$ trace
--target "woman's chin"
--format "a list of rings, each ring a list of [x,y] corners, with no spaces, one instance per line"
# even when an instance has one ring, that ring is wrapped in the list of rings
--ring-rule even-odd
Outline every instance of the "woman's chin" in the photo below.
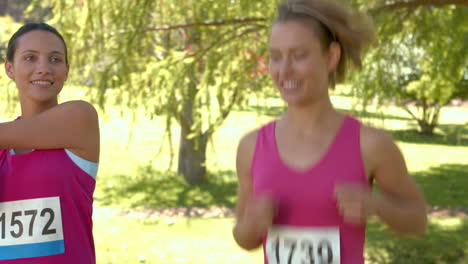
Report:
[[[303,96],[293,95],[286,95],[282,94],[282,98],[285,103],[289,105],[298,105],[303,104],[306,100]]]

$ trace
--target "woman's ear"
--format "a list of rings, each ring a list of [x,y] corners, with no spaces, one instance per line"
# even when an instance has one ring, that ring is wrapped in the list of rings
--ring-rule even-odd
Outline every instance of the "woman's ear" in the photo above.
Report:
[[[341,55],[341,45],[337,42],[336,41],[331,43],[329,48],[328,67],[328,72],[334,72],[336,69],[340,61]]]
[[[7,75],[10,79],[14,80],[14,76],[13,63],[7,60],[5,62],[5,71]]]

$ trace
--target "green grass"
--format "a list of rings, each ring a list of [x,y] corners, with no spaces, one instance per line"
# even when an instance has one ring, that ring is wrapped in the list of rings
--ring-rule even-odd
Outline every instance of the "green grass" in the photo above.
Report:
[[[218,130],[209,146],[207,167],[210,172],[206,182],[196,186],[188,186],[180,176],[174,174],[177,158],[171,162],[169,145],[163,136],[164,122],[163,118],[149,119],[141,109],[134,113],[107,105],[105,114],[100,110],[102,145],[101,160],[95,197],[94,232],[99,263],[261,263],[262,255],[261,250],[249,253],[239,249],[232,239],[231,231],[233,223],[233,218],[204,219],[180,217],[173,218],[148,216],[149,209],[171,207],[207,207],[218,206],[231,208],[235,206],[237,186],[235,172],[235,156],[237,144],[242,135],[279,115],[285,109],[280,100],[271,97],[260,106],[234,111]],[[347,96],[332,96],[334,104],[343,111],[351,111],[365,123],[389,130],[394,136],[406,159],[409,170],[423,190],[429,205],[448,207],[468,207],[468,188],[468,131],[464,126],[468,121],[468,108],[447,107],[441,113],[441,125],[435,137],[422,136],[415,132],[417,126],[402,110],[390,106],[379,110],[371,108],[365,113]],[[468,248],[466,242],[468,238],[467,218],[452,218],[432,219],[428,232],[423,238],[415,239],[400,238],[388,232],[382,224],[373,221],[368,224],[366,255],[370,263],[467,263]],[[87,99],[82,90],[65,90],[64,99]],[[177,152],[179,128],[175,126],[171,128],[173,135],[173,151]],[[15,114],[3,114],[0,121],[12,120]],[[451,131],[457,131],[459,137],[454,138],[450,136]],[[132,208],[128,215],[121,212]]]
[[[113,184],[109,184],[106,186],[101,186],[101,195],[96,197],[97,203],[101,206],[108,206],[119,205],[119,207],[140,209],[145,208],[191,207],[205,207],[220,206],[229,208],[233,208],[235,204],[237,185],[233,171],[219,172],[215,175],[208,175],[207,182],[193,186],[187,184],[183,178],[169,172],[163,173],[154,170],[153,167],[146,166],[141,168],[138,173],[138,177],[132,177],[125,175],[115,175],[112,180]]]
[[[136,177],[125,175],[116,175],[110,180],[112,184],[105,185],[101,183],[99,193],[95,199],[99,206],[112,206],[119,205],[119,207],[140,209],[145,208],[190,207],[206,207],[217,206],[234,208],[237,188],[237,182],[233,171],[218,171],[216,175],[210,174],[207,178],[207,182],[193,186],[188,185],[181,177],[169,172],[163,173],[156,171],[151,167],[147,166],[141,168]],[[413,175],[421,187],[427,200],[428,205],[447,207],[468,207],[468,164],[447,163],[432,167],[424,171],[413,172]]]
[[[372,221],[367,225],[366,246],[366,263],[391,264],[411,264],[415,263],[434,264],[464,264],[468,263],[468,220],[457,218],[442,218],[444,219],[432,218],[425,235],[418,238],[399,237],[391,233],[379,223]]]
[[[451,163],[443,164],[429,168],[427,171],[422,171],[414,173],[415,178],[420,185],[424,193],[429,205],[447,207],[464,207],[468,209],[468,162],[461,164]],[[468,157],[467,153],[465,157]]]
[[[121,211],[106,209],[97,209],[95,213],[94,228],[95,228],[98,264],[133,263],[243,263],[247,264],[262,263],[262,253],[261,249],[250,252],[239,249],[231,237],[233,219],[225,218],[202,219],[198,218],[178,218],[156,217],[149,216],[143,212],[118,215]],[[380,263],[411,264],[418,263],[459,264],[468,263],[467,248],[468,222],[455,218],[432,219],[426,235],[421,238],[401,238],[390,233],[379,223],[372,221],[368,224],[367,232],[366,253],[367,263]]]
[[[231,263],[261,263],[261,257],[258,251],[252,253],[239,250],[231,237],[233,220],[228,218],[212,219],[168,218],[149,218],[144,215],[137,215],[117,216],[115,212],[102,210],[98,214],[94,222],[95,230],[99,229],[99,236],[96,236],[97,256],[97,262],[101,264],[122,263]]]

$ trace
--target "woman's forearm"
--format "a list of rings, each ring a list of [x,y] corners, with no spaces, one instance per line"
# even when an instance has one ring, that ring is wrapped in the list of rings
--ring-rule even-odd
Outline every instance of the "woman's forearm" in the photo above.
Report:
[[[404,201],[395,199],[387,195],[380,193],[374,193],[375,201],[375,214],[384,222],[388,225],[391,230],[398,233],[412,235],[422,235],[425,231],[427,223],[427,215],[425,205],[423,201]]]

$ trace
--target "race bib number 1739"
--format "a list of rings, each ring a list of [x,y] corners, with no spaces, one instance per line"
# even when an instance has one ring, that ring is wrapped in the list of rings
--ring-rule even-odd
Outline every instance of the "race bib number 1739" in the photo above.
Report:
[[[273,226],[269,232],[265,247],[266,254],[269,264],[340,264],[340,237],[338,227],[324,228],[295,227],[283,226]]]
[[[32,199],[0,203],[0,260],[27,258],[52,255],[64,253],[64,244],[61,209],[59,197],[50,197],[44,198]]]

